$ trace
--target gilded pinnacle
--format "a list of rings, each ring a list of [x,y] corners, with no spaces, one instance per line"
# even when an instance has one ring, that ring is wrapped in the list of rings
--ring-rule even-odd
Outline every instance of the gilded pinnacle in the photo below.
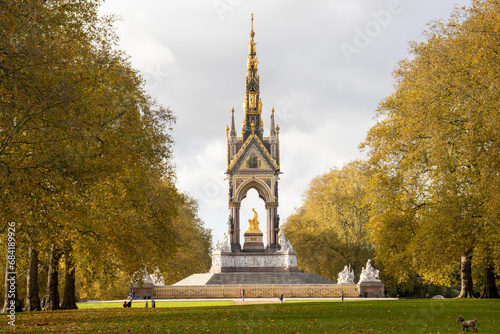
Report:
[[[251,15],[251,29],[250,36],[252,40],[253,40],[253,39],[255,35],[254,31],[253,30],[253,12]]]

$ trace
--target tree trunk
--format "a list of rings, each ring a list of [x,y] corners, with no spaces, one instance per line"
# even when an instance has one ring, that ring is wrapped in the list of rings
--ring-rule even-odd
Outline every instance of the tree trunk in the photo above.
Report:
[[[473,291],[472,268],[472,252],[469,251],[461,255],[461,290],[460,295],[456,298],[473,298]]]
[[[60,307],[59,303],[58,280],[58,269],[59,261],[63,253],[56,248],[55,244],[52,244],[51,251],[51,256],[48,275],[47,286],[47,291],[45,307],[46,310],[56,310]]]
[[[5,278],[4,293],[5,291],[4,300],[4,304],[0,312],[1,313],[7,313],[7,315],[13,314],[23,311],[22,304],[18,297],[17,288],[16,260],[12,258],[9,258],[10,253],[7,250],[7,258],[5,270]],[[13,260],[10,264],[9,261],[13,259]]]
[[[75,274],[75,269],[73,260],[72,247],[69,243],[65,249],[64,253],[65,261],[65,283],[64,288],[63,299],[61,309],[78,309],[76,302],[76,296],[75,281],[76,283]]]
[[[26,306],[26,311],[36,311],[41,309],[40,305],[40,301],[38,285],[38,252],[34,249],[30,247],[28,255],[29,259],[27,277]]]
[[[485,261],[484,274],[484,285],[480,299],[481,298],[500,298],[496,284],[495,279],[494,270],[494,266],[491,262],[489,258]]]

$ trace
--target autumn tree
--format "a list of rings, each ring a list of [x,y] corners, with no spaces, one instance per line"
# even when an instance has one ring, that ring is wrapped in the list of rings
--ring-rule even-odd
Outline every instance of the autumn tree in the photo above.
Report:
[[[199,273],[208,272],[212,263],[211,255],[212,251],[212,238],[211,231],[205,227],[203,222],[198,215],[198,204],[194,199],[185,194],[181,194],[181,202],[178,209],[179,215],[173,222],[173,227],[172,231],[175,236],[176,251],[171,253],[167,261],[157,261],[158,267],[163,275],[166,284],[172,284],[195,273]]]
[[[174,226],[187,203],[174,184],[175,175],[171,161],[172,144],[171,129],[174,119],[171,111],[157,104],[144,90],[143,79],[131,65],[126,55],[116,49],[117,38],[112,27],[112,18],[98,16],[99,1],[0,1],[0,128],[0,218],[2,222],[0,233],[6,232],[7,222],[16,222],[18,247],[30,248],[28,309],[36,309],[39,296],[36,288],[38,253],[45,252],[42,257],[47,259],[47,309],[59,309],[59,277],[64,276],[63,308],[75,308],[76,279],[99,282],[119,271],[128,275],[145,266],[167,268],[167,263],[181,246],[178,226]],[[206,251],[207,235],[196,215],[184,213],[184,223],[188,224],[195,245]],[[64,275],[58,275],[61,268],[65,270]],[[60,267],[63,258],[65,265]]]
[[[316,273],[330,279],[335,279],[344,266],[350,264],[357,275],[361,272],[362,267],[374,253],[374,249],[367,239],[368,233],[367,226],[369,219],[369,205],[365,200],[368,176],[369,171],[366,163],[359,161],[352,161],[340,169],[334,168],[327,173],[313,179],[304,195],[304,204],[288,217],[284,225],[283,230],[297,252],[298,261],[302,270]]]
[[[87,246],[77,250],[79,260],[77,266],[78,288],[82,297],[87,298],[122,298],[129,291],[123,287],[128,287],[136,273],[143,273],[146,268],[149,274],[155,272],[164,277],[165,284],[170,284],[194,273],[207,271],[211,264],[211,232],[205,228],[197,213],[197,203],[186,195],[180,195],[174,203],[177,214],[170,222],[168,226],[168,236],[158,228],[162,228],[161,221],[172,216],[168,211],[168,202],[172,203],[172,197],[167,187],[161,183],[157,184],[165,190],[156,189],[150,203],[151,207],[151,212],[155,212],[156,218],[150,215],[149,219],[158,219],[157,228],[152,225],[142,234],[136,229],[145,225],[129,224],[130,217],[126,220],[114,219],[115,229],[121,232],[112,232],[113,226],[101,232],[98,225],[93,232],[84,238]],[[101,242],[106,238],[111,238],[113,242]],[[119,210],[112,205],[111,211]],[[117,255],[110,258],[109,254]],[[138,280],[143,278],[140,274]]]
[[[489,273],[484,276],[492,278],[493,263],[500,264],[494,254],[498,249],[499,229],[497,193],[490,187],[499,183],[498,166],[500,160],[498,147],[500,135],[498,123],[500,48],[497,32],[499,28],[500,2],[491,0],[474,0],[470,8],[457,9],[447,22],[432,22],[424,35],[425,41],[410,44],[411,57],[400,62],[394,74],[396,80],[394,93],[381,102],[378,111],[378,122],[369,132],[363,147],[369,153],[369,161],[374,169],[370,194],[372,201],[371,237],[377,247],[378,259],[386,263],[388,269],[404,280],[407,268],[412,268],[431,282],[450,283],[454,265],[460,261],[462,286],[461,297],[473,296],[472,264],[485,265]],[[484,283],[491,290],[490,297],[497,296],[495,282],[490,280]]]

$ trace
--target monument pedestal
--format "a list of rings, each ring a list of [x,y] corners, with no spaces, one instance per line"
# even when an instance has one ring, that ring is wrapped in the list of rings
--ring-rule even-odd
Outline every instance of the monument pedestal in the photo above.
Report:
[[[264,252],[263,235],[264,234],[260,231],[247,231],[244,235],[244,239],[243,252]]]
[[[374,269],[371,264],[371,259],[368,259],[366,266],[362,268],[362,270],[358,284],[360,297],[377,298],[384,298],[384,284],[379,278],[379,270]]]
[[[383,298],[385,297],[384,290],[384,283],[380,280],[371,280],[367,281],[362,281],[358,283],[358,285],[359,293],[360,297],[369,298]]]
[[[233,273],[237,272],[241,273],[272,272],[299,272],[295,251],[277,252],[242,252],[238,253],[214,251],[212,255],[212,266],[209,273]]]

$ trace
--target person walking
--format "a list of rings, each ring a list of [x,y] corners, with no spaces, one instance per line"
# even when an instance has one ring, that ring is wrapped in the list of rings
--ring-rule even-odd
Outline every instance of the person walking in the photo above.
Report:
[[[151,307],[154,308],[155,308],[155,301],[153,298],[151,302]]]
[[[245,295],[245,290],[243,289],[241,290],[242,294],[242,301],[244,301]]]

